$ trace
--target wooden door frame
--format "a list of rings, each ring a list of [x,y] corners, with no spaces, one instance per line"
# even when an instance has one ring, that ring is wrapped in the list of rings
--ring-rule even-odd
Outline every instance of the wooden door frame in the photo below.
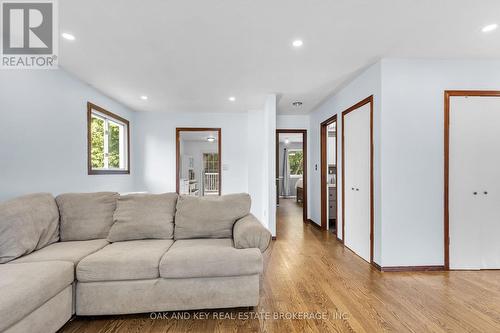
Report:
[[[500,91],[477,90],[446,90],[444,93],[444,266],[445,270],[450,270],[450,260],[449,245],[450,241],[449,230],[449,160],[450,130],[450,97],[464,97],[468,96],[473,97],[500,97]]]
[[[374,156],[373,124],[373,94],[342,112],[342,232],[342,239],[345,246],[345,173],[345,122],[345,116],[349,113],[358,109],[366,104],[370,104],[370,263],[374,264],[373,256],[374,258],[374,170],[373,166]]]
[[[179,182],[180,160],[180,132],[200,132],[209,131],[218,133],[218,153],[219,183],[219,188],[218,195],[221,196],[222,182],[222,167],[221,169],[222,154],[221,141],[222,143],[221,132],[221,128],[208,128],[186,127],[177,127],[176,130],[176,192],[179,193]]]
[[[303,222],[307,223],[307,210],[308,190],[307,177],[308,173],[307,166],[308,159],[307,152],[307,129],[276,129],[276,179],[279,178],[279,134],[286,133],[298,133],[302,134],[302,146],[304,159],[303,162]],[[279,191],[279,189],[276,190]]]
[[[320,150],[321,154],[320,163],[320,174],[321,180],[320,184],[321,192],[321,227],[323,230],[327,230],[327,200],[326,189],[327,191],[326,182],[327,172],[326,168],[327,160],[327,127],[334,122],[336,123],[335,145],[338,146],[338,126],[337,115],[333,115],[333,116],[322,122],[320,126]],[[338,236],[338,186],[336,186],[335,190],[336,194],[336,198],[337,202],[336,217],[337,228],[335,234],[340,241],[343,242]],[[335,159],[336,171],[335,175],[338,180],[337,173],[338,175],[338,149],[336,149]]]

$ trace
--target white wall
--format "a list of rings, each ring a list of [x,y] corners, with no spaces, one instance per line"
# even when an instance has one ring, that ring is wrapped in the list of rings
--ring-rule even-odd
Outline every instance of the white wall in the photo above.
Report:
[[[262,147],[266,147],[266,139],[262,132],[263,130],[262,125],[264,122],[264,110],[253,110],[248,112],[248,132],[249,134],[247,140],[248,162],[248,192],[252,198],[252,213],[267,227],[269,227],[269,223],[266,217],[266,198],[262,195],[267,187],[265,187],[265,177],[266,169],[263,161],[265,160],[266,152]]]
[[[136,114],[135,141],[136,151],[134,155],[134,163],[137,167],[136,188],[140,191],[146,191],[154,193],[167,192],[176,192],[176,143],[175,133],[176,127],[200,127],[221,128],[221,142],[222,186],[221,190],[222,194],[248,192],[248,154],[247,150],[248,122],[248,113],[164,113],[142,112]]]
[[[276,180],[276,132],[277,110],[277,96],[274,94],[266,96],[264,107],[265,122],[264,126],[266,141],[264,147],[267,147],[267,155],[264,161],[264,164],[267,168],[265,175],[268,193],[263,197],[267,197],[268,209],[268,226],[273,236],[276,236],[276,211],[277,199],[276,201],[277,192],[275,178]]]
[[[276,236],[276,194],[275,177],[276,179],[275,160],[276,106],[276,95],[272,94],[267,96],[262,110],[254,110],[248,112],[248,166],[248,192],[252,197],[252,212],[271,232],[273,236]]]
[[[131,175],[87,175],[87,100],[131,121],[130,135],[135,136],[134,112],[98,92],[60,69],[56,70],[2,70],[0,76],[0,201],[24,194],[35,192],[51,192],[56,195],[65,192],[88,192],[106,190],[125,192],[134,190],[135,163],[131,163]],[[136,150],[132,144],[131,149],[132,156]]]
[[[381,189],[380,178],[380,153],[381,137],[380,132],[381,112],[381,62],[371,66],[329,98],[311,113],[309,127],[310,131],[309,154],[309,171],[309,211],[310,217],[316,224],[321,224],[321,197],[320,174],[320,123],[337,113],[338,161],[337,176],[338,196],[338,237],[342,239],[342,200],[341,196],[342,182],[341,176],[342,166],[341,146],[342,142],[341,133],[342,128],[341,113],[353,105],[374,94],[374,189],[375,193],[374,244],[374,261],[379,263],[381,254],[381,214],[380,193]]]
[[[276,128],[279,129],[308,129],[309,127],[309,121],[310,117],[308,113],[307,115],[277,115]]]
[[[383,117],[382,125],[383,141],[381,155],[383,188],[382,189],[382,266],[444,265],[443,204],[444,181],[443,164],[444,90],[500,90],[500,61],[418,60],[386,59],[382,63],[383,99],[382,103]]]

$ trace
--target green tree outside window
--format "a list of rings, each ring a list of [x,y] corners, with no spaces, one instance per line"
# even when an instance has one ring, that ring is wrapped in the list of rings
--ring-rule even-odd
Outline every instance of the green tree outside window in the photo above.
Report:
[[[104,168],[104,120],[96,117],[92,117],[91,124],[91,163],[93,168]]]
[[[289,164],[290,168],[290,174],[293,175],[302,175],[303,173],[303,152],[301,151],[290,151],[288,155]]]

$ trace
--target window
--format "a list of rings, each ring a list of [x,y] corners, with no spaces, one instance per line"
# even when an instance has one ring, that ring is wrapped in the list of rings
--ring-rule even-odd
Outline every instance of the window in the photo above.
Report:
[[[289,150],[288,153],[288,159],[290,170],[290,175],[293,176],[299,176],[303,175],[303,151],[301,150]]]
[[[104,109],[89,102],[87,106],[88,130],[88,174],[130,174],[129,163],[129,124],[128,120],[122,118]]]
[[[219,171],[219,157],[217,153],[204,153],[203,155],[204,169],[206,173],[218,173]]]

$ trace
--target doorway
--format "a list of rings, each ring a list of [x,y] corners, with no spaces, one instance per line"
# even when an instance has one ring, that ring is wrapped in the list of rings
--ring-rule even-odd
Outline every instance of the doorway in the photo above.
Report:
[[[335,115],[321,123],[321,141],[320,145],[321,149],[321,206],[321,225],[322,229],[331,231],[333,233],[338,237],[337,196],[338,193],[337,188],[337,115]]]
[[[374,223],[373,182],[373,95],[345,110],[342,114],[342,230],[344,245],[368,262],[373,263],[373,227]]]
[[[500,269],[500,243],[497,238],[500,233],[500,209],[498,205],[500,198],[500,178],[498,171],[500,144],[500,91],[445,91],[445,98],[445,199],[444,238],[445,256],[445,269],[479,270],[484,269]]]
[[[221,195],[221,128],[176,128],[176,190],[178,194],[193,196],[202,196]]]
[[[302,214],[301,220],[307,223],[307,130],[299,129],[277,129],[276,134],[276,196],[277,205],[283,208],[290,207],[294,207],[296,212],[298,206]]]

